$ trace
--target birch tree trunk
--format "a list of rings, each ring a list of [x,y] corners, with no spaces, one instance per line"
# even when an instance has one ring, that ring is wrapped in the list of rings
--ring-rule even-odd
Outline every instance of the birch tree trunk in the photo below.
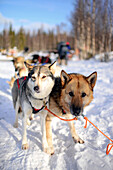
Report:
[[[91,6],[90,1],[87,1],[88,11],[88,18],[87,31],[87,53],[92,53],[91,52],[91,14],[90,16]],[[89,54],[87,54],[87,55],[88,55]]]
[[[110,29],[109,36],[109,40],[108,44],[109,52],[111,51],[111,46],[112,36],[113,22],[113,4],[112,0],[110,2],[111,7],[110,14]]]
[[[107,47],[104,47],[105,43],[105,39],[106,41],[105,36],[106,31],[107,19],[107,8],[106,7],[108,7],[108,0],[105,1],[105,15],[103,19],[104,19],[103,22],[104,23],[103,26],[102,41],[101,48],[101,52],[105,52],[105,48]]]
[[[95,53],[95,0],[93,0],[93,9],[92,20],[93,18],[92,27],[92,53],[94,57]]]

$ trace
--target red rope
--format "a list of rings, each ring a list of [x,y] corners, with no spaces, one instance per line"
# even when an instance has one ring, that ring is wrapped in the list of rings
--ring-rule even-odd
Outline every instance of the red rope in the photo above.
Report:
[[[98,128],[85,116],[84,117],[84,118],[86,121],[84,128],[87,128],[87,123],[88,121],[101,133],[112,142],[111,144],[110,142],[107,146],[106,153],[108,155],[110,152],[113,146],[113,141],[112,139],[111,139],[106,135]],[[53,115],[61,120],[66,121],[78,120],[77,119],[76,117],[72,119],[64,119],[58,116],[52,112],[46,107],[48,106],[45,106],[45,110],[46,110]],[[110,148],[109,149],[109,147],[110,147]]]
[[[77,118],[76,117],[72,119],[64,119],[58,116],[52,112],[47,108],[47,107],[46,105],[45,110],[46,110],[53,115],[61,120],[66,121],[70,121],[77,120]]]
[[[101,133],[112,142],[111,144],[110,142],[107,146],[106,153],[108,155],[110,152],[113,146],[113,141],[112,139],[111,139],[106,135],[98,128],[89,120],[88,119],[85,115],[84,119],[86,120],[86,124],[85,124],[84,128],[87,128],[87,121],[88,121]],[[109,148],[110,144],[111,146],[109,150]]]
[[[106,152],[107,156],[110,152],[113,146],[113,143],[109,143],[107,146]],[[110,144],[111,146],[109,150],[109,148]]]

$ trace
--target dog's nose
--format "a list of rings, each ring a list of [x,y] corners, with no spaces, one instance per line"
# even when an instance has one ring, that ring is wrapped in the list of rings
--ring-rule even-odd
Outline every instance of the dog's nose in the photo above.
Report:
[[[72,104],[71,110],[73,115],[78,116],[79,116],[79,115],[81,112],[81,107],[76,107],[73,105]]]
[[[78,116],[81,111],[81,108],[77,107],[79,108],[75,108],[74,110],[74,114],[75,112]]]
[[[39,90],[39,86],[35,86],[34,89],[37,93]]]

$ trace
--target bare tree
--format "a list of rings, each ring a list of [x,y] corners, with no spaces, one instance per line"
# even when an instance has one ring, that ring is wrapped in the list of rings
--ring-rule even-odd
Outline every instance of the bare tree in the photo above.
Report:
[[[92,52],[93,56],[94,56],[96,52],[95,49],[95,0],[93,0],[93,5],[92,18]]]
[[[71,12],[71,16],[70,20],[72,25],[72,30],[73,34],[75,37],[75,50],[77,47],[80,51],[80,58],[88,58],[95,55],[95,53],[100,53],[113,50],[111,44],[113,41],[113,31],[112,33],[113,27],[113,0],[75,0],[74,3],[74,9],[72,13]]]

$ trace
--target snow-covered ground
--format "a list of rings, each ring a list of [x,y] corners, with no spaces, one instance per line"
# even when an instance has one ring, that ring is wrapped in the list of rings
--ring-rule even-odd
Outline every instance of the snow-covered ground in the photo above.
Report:
[[[21,140],[22,122],[19,118],[19,129],[14,129],[13,125],[15,117],[15,112],[13,108],[12,101],[11,92],[9,86],[6,82],[8,80],[14,75],[14,68],[12,62],[8,62],[0,61],[0,170],[30,170],[34,169],[41,170],[113,170],[113,147],[109,155],[106,155],[106,150],[107,144],[111,142],[99,132],[89,123],[87,129],[84,129],[85,120],[82,118],[74,123],[78,134],[86,142],[83,144],[75,144],[72,139],[69,130],[67,123],[55,118],[53,122],[53,142],[55,150],[54,155],[50,156],[42,151],[40,121],[39,117],[32,121],[31,127],[28,127],[28,140],[31,147],[27,150],[21,150]],[[63,66],[62,68],[69,73],[74,72],[81,73],[87,76],[94,71],[97,71],[98,77],[96,85],[94,91],[94,99],[92,103],[86,108],[85,113],[89,120],[93,122],[96,126],[112,139],[113,139],[113,62],[103,63],[96,61],[92,59],[88,61],[69,61],[68,66]]]

